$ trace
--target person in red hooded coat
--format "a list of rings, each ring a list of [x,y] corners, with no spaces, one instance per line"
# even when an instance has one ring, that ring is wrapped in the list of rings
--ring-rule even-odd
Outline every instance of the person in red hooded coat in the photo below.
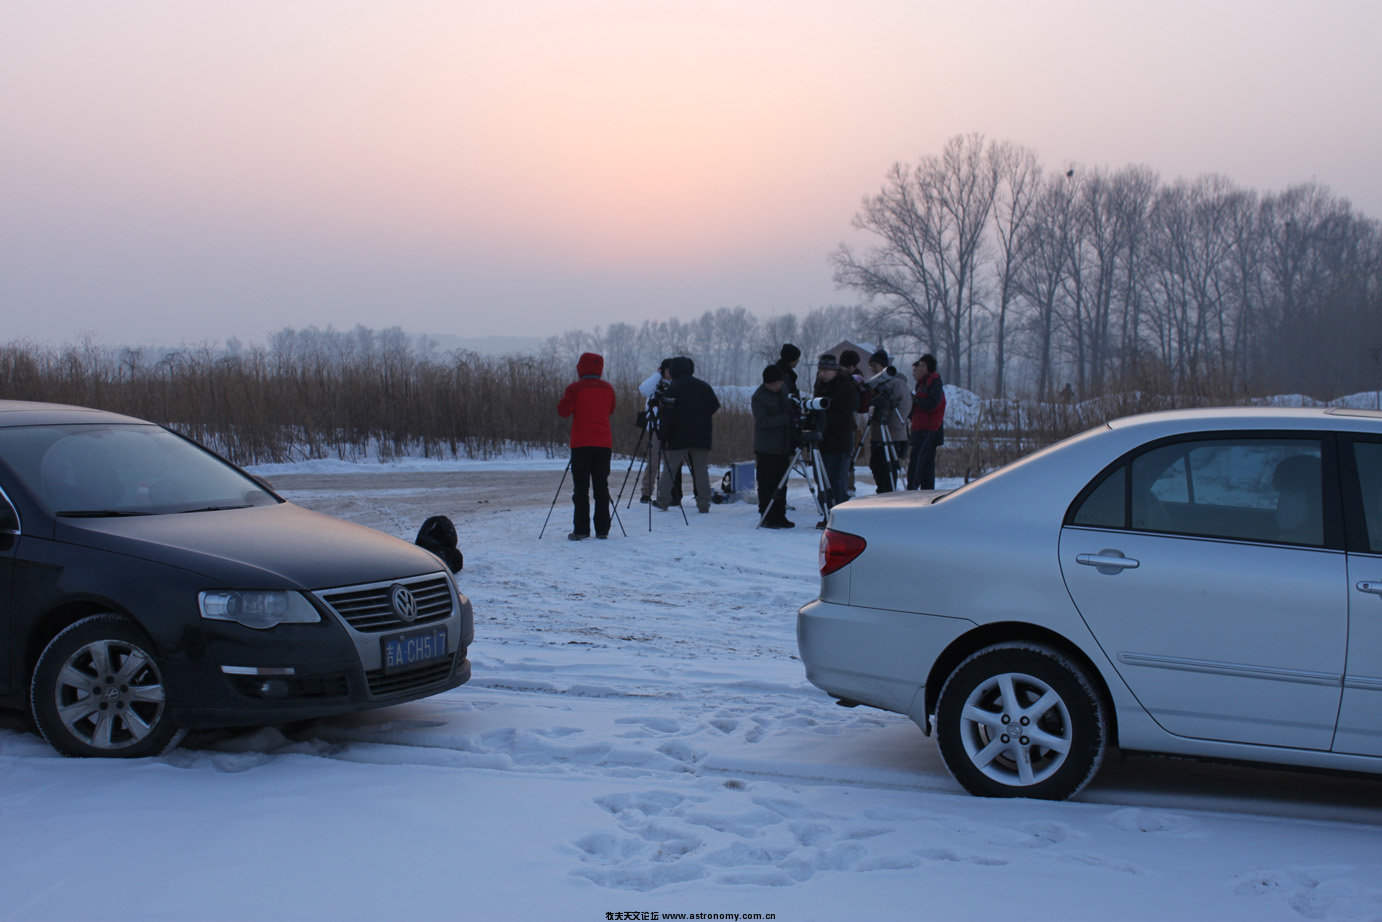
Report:
[[[610,527],[612,506],[608,485],[612,447],[610,418],[615,408],[615,393],[613,387],[602,379],[603,359],[598,353],[583,353],[577,363],[578,380],[567,387],[557,407],[560,417],[571,417],[571,469],[573,477],[574,528],[568,539],[577,540],[590,537],[591,530],[590,490],[593,486],[595,500],[594,521],[596,538],[607,538]]]

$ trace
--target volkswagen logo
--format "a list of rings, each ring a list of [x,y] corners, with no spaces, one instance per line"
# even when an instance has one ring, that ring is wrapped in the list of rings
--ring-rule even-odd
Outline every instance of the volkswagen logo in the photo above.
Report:
[[[418,614],[417,602],[412,593],[404,585],[396,584],[390,588],[390,602],[395,613],[405,622],[412,622],[417,618]]]

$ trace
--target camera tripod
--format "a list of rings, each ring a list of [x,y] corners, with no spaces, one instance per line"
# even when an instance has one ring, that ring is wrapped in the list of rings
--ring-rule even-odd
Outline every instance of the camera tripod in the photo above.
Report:
[[[806,481],[814,503],[823,518],[828,511],[829,507],[830,486],[827,479],[820,449],[823,434],[816,430],[805,430],[800,433],[802,443],[795,451],[781,479],[773,489],[773,496],[779,491],[784,491],[793,471],[798,471]],[[756,527],[763,527],[772,508],[772,502],[768,501]]]
[[[881,445],[883,456],[890,472],[891,486],[894,491],[899,488],[899,477],[905,476],[897,446],[891,438],[884,420],[877,418],[879,408],[875,406],[875,411],[870,414],[865,431],[871,443]],[[891,411],[903,425],[905,432],[907,427],[905,420],[896,406],[889,404]],[[854,464],[865,443],[861,441],[855,453]],[[883,485],[875,483],[877,488]]]
[[[645,470],[652,466],[653,452],[659,448],[655,443],[657,436],[658,408],[650,407],[644,418],[644,424],[629,460],[629,464],[618,494],[614,501],[616,510],[627,486],[636,458],[638,462],[638,472],[635,478],[635,482],[641,481]],[[648,530],[652,531],[652,497],[650,497],[648,513]],[[667,466],[665,445],[658,451],[663,467]],[[689,521],[684,508],[680,506],[685,524],[689,526]],[[633,495],[632,491],[626,509],[631,507]],[[669,476],[675,478],[676,474],[669,471]],[[646,436],[646,448],[642,447]]]

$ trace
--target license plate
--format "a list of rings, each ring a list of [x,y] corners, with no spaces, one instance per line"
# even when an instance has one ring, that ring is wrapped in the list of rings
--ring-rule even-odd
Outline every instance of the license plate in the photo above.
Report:
[[[382,640],[383,668],[385,672],[394,671],[447,656],[447,630],[443,627],[387,635]]]

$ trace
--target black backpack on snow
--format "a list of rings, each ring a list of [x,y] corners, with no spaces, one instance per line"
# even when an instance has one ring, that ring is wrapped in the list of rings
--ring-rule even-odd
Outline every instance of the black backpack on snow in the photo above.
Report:
[[[454,574],[463,569],[463,556],[458,547],[458,536],[454,525],[450,519],[444,516],[437,515],[428,518],[420,528],[415,542],[417,546],[429,551],[441,559]]]

